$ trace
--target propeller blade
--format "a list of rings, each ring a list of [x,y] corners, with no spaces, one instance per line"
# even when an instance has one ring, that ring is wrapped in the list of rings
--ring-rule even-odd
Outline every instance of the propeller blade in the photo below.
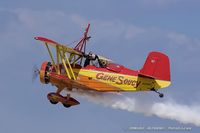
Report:
[[[32,75],[32,82],[34,82],[36,80],[40,73],[40,71],[36,65],[33,66]]]

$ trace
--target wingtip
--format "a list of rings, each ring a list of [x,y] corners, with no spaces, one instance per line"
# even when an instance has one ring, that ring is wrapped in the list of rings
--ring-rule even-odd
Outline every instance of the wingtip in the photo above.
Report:
[[[39,37],[34,37],[35,40],[38,40]]]

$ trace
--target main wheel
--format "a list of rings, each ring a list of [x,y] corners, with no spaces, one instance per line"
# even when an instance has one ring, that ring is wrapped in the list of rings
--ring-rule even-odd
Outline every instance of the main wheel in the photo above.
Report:
[[[60,95],[55,93],[49,93],[47,96],[47,97],[51,104],[57,104],[59,102],[58,97],[60,97]]]
[[[51,104],[57,104],[59,102],[57,101],[49,100]]]
[[[71,107],[71,105],[64,103],[63,102],[63,106],[67,108]]]

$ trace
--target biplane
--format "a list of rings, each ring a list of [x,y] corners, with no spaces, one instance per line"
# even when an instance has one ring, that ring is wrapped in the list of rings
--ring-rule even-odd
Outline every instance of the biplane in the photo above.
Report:
[[[122,65],[116,64],[111,60],[102,56],[95,54],[91,52],[87,53],[86,50],[86,45],[87,41],[91,38],[88,34],[90,26],[89,23],[81,39],[74,48],[70,48],[67,44],[61,44],[49,39],[42,37],[35,37],[36,40],[43,42],[49,54],[51,61],[44,61],[41,66],[40,70],[37,71],[40,78],[41,83],[45,84],[49,84],[49,83],[57,88],[56,92],[52,92],[47,95],[48,100],[53,104],[62,103],[64,107],[69,107],[80,104],[77,100],[72,97],[70,93],[75,89],[85,91],[112,92],[126,92],[149,91],[153,91],[159,94],[159,98],[165,96],[157,90],[170,86],[170,64],[168,56],[160,52],[153,51],[149,53],[145,63],[141,70],[132,70]],[[66,90],[66,95],[64,96],[60,93],[64,90]]]

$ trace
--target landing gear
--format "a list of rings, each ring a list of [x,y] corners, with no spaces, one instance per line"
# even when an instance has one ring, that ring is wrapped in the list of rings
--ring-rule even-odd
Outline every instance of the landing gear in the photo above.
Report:
[[[62,103],[64,107],[68,108],[72,106],[80,104],[79,102],[70,96],[70,94],[66,94],[68,95],[65,97],[61,95],[58,93],[57,93],[51,92],[53,93],[49,93],[47,96],[47,97],[50,102],[50,103],[54,104],[58,104],[56,103],[61,102]]]
[[[71,107],[71,105],[64,103],[63,102],[63,106],[67,108]]]
[[[49,100],[51,104],[57,104],[59,102],[55,101]]]
[[[70,104],[65,102],[66,103],[62,103],[64,107],[68,108],[72,106]],[[70,94],[66,94],[68,95],[65,97],[67,101],[70,99]]]
[[[59,97],[61,97],[61,95],[56,93],[52,93],[54,92],[50,93],[47,95],[47,97],[51,104],[57,104],[59,101]]]
[[[159,95],[160,98],[163,98],[164,96],[163,92],[162,94],[161,92]]]
[[[150,90],[153,91],[159,94],[159,97],[162,98],[164,97],[164,94],[159,92],[157,92],[159,91],[153,88]]]

